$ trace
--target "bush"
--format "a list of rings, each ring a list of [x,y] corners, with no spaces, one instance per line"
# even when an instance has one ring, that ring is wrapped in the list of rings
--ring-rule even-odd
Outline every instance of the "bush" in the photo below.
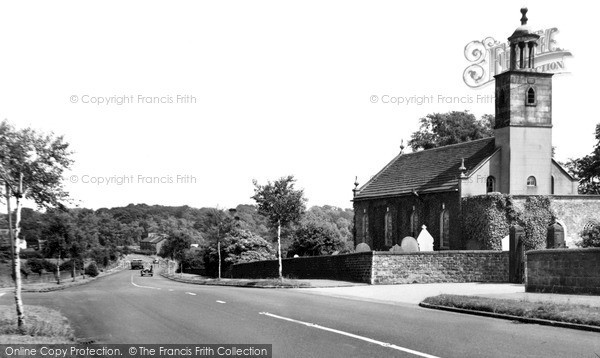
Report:
[[[29,269],[31,272],[40,274],[45,271],[46,272],[55,272],[56,270],[56,264],[45,259],[34,258],[32,259],[28,259],[26,264]]]
[[[22,260],[23,259],[42,258],[43,256],[40,251],[24,250],[19,252],[19,256]]]
[[[343,241],[338,233],[326,227],[313,222],[309,222],[298,228],[294,233],[294,239],[288,249],[287,257],[293,257],[294,255],[305,256],[314,256],[331,255],[333,252],[343,250],[346,248],[345,242]]]
[[[267,241],[261,237],[249,231],[240,229],[236,229],[226,235],[221,241],[221,246],[222,272],[227,271],[232,264],[275,259],[275,251]],[[217,243],[214,242],[204,248],[203,253],[205,268],[208,275],[216,276],[218,269],[218,260]]]
[[[73,267],[73,260],[69,260],[60,264],[60,270],[63,271],[72,271]],[[75,269],[78,270],[83,270],[83,261],[81,260],[75,260]]]
[[[99,275],[99,271],[96,262],[92,261],[91,263],[86,266],[85,271],[84,271],[86,275],[93,277],[95,277]]]
[[[584,248],[591,247],[600,247],[600,224],[595,224],[588,228],[584,229],[580,235],[582,240],[576,243],[578,247],[579,246]]]

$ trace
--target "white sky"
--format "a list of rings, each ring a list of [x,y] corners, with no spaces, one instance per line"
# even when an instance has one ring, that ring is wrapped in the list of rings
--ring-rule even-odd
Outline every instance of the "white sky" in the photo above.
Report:
[[[474,90],[466,86],[461,75],[469,64],[463,53],[466,43],[490,36],[503,42],[520,24],[520,8],[527,5],[529,22],[533,30],[558,27],[557,44],[575,55],[565,60],[567,73],[554,77],[553,110],[553,140],[560,161],[592,152],[598,104],[595,87],[599,82],[596,14],[588,5],[558,1],[512,1],[494,2],[468,1],[241,1],[193,1],[3,2],[0,8],[0,116],[20,127],[28,126],[65,135],[75,153],[73,170],[67,174],[67,188],[78,205],[93,208],[121,206],[131,203],[229,207],[242,203],[252,203],[253,178],[263,183],[292,173],[312,205],[351,206],[354,176],[362,185],[398,153],[401,138],[407,140],[418,127],[418,119],[429,113],[468,109],[477,115],[494,112],[493,103],[402,105],[371,103],[370,96],[472,96],[493,94],[493,85]],[[170,96],[175,102],[177,94],[195,96],[196,104],[138,104],[138,96]],[[134,96],[133,103],[104,105],[82,103],[84,97]],[[82,182],[98,177],[125,177],[130,183],[102,185]],[[171,178],[173,183],[143,184],[138,176]],[[178,174],[194,176],[196,183],[176,183]],[[68,183],[72,174],[78,183]],[[74,94],[78,103],[70,103]]]

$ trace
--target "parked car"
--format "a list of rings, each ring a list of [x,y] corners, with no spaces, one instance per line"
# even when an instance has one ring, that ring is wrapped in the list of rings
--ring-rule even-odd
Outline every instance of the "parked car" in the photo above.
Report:
[[[148,267],[144,267],[141,271],[141,276],[153,276],[153,266]]]
[[[143,261],[142,259],[132,259],[131,262],[131,269],[134,270],[138,269],[142,269],[144,268]]]
[[[157,258],[155,258],[153,262],[153,264],[158,264],[159,263],[159,259]]]

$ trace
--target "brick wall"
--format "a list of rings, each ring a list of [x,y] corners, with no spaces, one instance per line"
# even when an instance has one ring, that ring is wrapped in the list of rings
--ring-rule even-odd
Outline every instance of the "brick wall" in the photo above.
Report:
[[[284,277],[303,279],[327,279],[371,283],[371,270],[373,259],[373,252],[358,253],[330,256],[290,258],[282,260],[282,269]],[[278,264],[277,260],[262,261],[233,265],[231,272],[232,277],[237,278],[267,278],[278,277]]]
[[[380,284],[426,283],[437,282],[508,282],[508,252],[490,251],[439,251],[435,252],[406,253],[368,252],[331,256],[297,258],[283,260],[283,276],[300,279],[328,279]],[[277,260],[270,260],[257,262],[233,265],[231,273],[233,278],[264,278],[277,277],[278,272]]]
[[[586,248],[584,249],[566,249],[534,250],[526,252],[526,292],[553,292],[560,293],[593,294],[600,295],[600,248]]]
[[[373,284],[394,284],[417,283],[450,282],[508,282],[508,252],[494,251],[436,251],[434,252],[400,253],[392,253],[378,252],[374,255],[373,270]]]

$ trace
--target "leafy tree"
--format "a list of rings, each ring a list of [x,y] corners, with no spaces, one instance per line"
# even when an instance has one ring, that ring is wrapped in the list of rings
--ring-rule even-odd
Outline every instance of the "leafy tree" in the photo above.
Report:
[[[226,234],[221,242],[222,257],[225,271],[233,264],[240,263],[275,259],[275,251],[267,241],[261,237],[249,231],[241,229],[233,229]],[[212,242],[204,248],[204,262],[207,273],[214,276],[217,270],[218,258],[217,244]]]
[[[479,120],[472,114],[467,111],[452,111],[445,113],[438,113],[430,114],[420,119],[420,126],[419,130],[413,133],[408,143],[414,151],[422,149],[428,149],[489,137],[493,136],[494,119],[493,115],[486,114]]]
[[[185,259],[185,255],[186,251],[190,248],[193,241],[192,237],[188,233],[180,231],[177,231],[170,233],[165,244],[161,248],[159,255],[166,258],[171,258],[172,260],[176,260],[180,263]]]
[[[596,224],[589,228],[584,229],[580,236],[582,240],[576,243],[579,247],[600,247],[600,224]]]
[[[342,250],[346,248],[346,244],[341,238],[339,233],[325,226],[319,225],[313,221],[303,225],[294,232],[294,239],[288,251],[288,258],[295,255],[304,256],[317,256],[330,255],[336,251]]]
[[[39,207],[51,207],[62,206],[68,195],[64,190],[62,184],[62,177],[64,170],[68,169],[72,163],[68,145],[61,136],[57,137],[52,134],[44,134],[28,128],[18,130],[5,120],[0,125],[0,177],[4,184],[9,226],[9,233],[12,243],[12,267],[15,284],[15,299],[19,330],[22,330],[24,325],[24,314],[21,293],[20,261],[18,239],[20,235],[20,228],[22,198],[32,199]],[[16,202],[16,215],[13,236],[10,202],[13,196]]]
[[[60,260],[66,258],[70,255],[72,260],[78,259],[79,245],[75,239],[74,229],[72,223],[72,218],[69,213],[61,210],[56,209],[48,212],[48,216],[45,223],[45,226],[42,230],[42,235],[45,237],[46,241],[43,247],[43,252],[46,257],[56,257],[59,262],[57,279],[60,284]],[[76,266],[70,266],[73,270]]]
[[[257,202],[258,208],[258,212],[266,216],[270,223],[271,227],[277,228],[278,255],[279,265],[279,278],[283,279],[282,270],[281,243],[281,231],[282,227],[286,227],[292,223],[298,222],[305,210],[305,204],[306,200],[303,195],[303,190],[298,190],[294,189],[295,178],[292,175],[278,179],[274,182],[269,182],[265,185],[259,185],[256,180],[252,181],[255,187],[255,194],[251,197]]]
[[[565,165],[571,174],[579,178],[579,183],[578,192],[581,194],[600,194],[600,124],[597,123],[595,133],[596,144],[591,154],[590,154],[578,159],[570,159]]]

